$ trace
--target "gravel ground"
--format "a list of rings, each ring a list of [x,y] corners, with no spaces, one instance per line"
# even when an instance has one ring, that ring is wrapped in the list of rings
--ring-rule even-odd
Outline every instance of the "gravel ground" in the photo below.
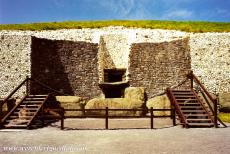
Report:
[[[195,128],[185,129],[178,126],[172,127],[171,120],[167,119],[160,120],[156,119],[154,125],[159,129],[145,129],[149,127],[149,119],[130,119],[129,121],[121,120],[109,120],[109,124],[110,130],[103,130],[104,124],[104,120],[86,119],[82,119],[78,120],[74,119],[67,119],[65,122],[65,130],[60,130],[59,127],[60,122],[56,123],[44,128],[32,130],[0,130],[1,137],[0,138],[0,153],[69,153],[106,154],[137,154],[170,153],[182,154],[186,153],[213,154],[223,153],[226,154],[230,152],[230,123],[228,128]],[[135,129],[138,126],[143,129]],[[134,129],[124,129],[126,127]],[[124,128],[122,129],[113,129],[115,128]]]

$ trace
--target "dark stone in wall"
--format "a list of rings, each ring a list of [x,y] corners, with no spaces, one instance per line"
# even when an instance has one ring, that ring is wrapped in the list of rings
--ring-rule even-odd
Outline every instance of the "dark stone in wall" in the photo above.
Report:
[[[43,39],[32,37],[32,43],[31,64],[32,62],[31,71],[31,76],[36,79],[55,89],[67,94],[73,95],[77,95],[89,99],[99,95],[100,91],[98,84],[99,79],[98,76],[98,61],[97,57],[98,51],[98,44],[83,42],[76,42],[60,40],[51,40]],[[51,92],[35,84],[31,84],[31,93],[36,94],[43,94]]]
[[[164,91],[167,87],[172,86],[185,79],[185,75],[188,73],[191,68],[190,49],[188,45],[188,38],[169,42],[157,43],[140,43],[132,44],[131,48],[130,57],[130,66],[129,70],[130,76],[130,85],[134,87],[145,87],[146,93],[148,98],[151,98],[155,94],[161,91]]]

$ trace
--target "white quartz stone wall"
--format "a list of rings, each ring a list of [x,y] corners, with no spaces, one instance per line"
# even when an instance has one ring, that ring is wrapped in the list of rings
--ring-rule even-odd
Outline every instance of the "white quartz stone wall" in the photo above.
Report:
[[[118,68],[118,69],[122,68],[128,70],[129,57],[129,53],[130,47],[128,43],[128,39],[127,35],[112,34],[108,35],[102,35],[101,38],[100,46],[99,51],[99,70],[100,78],[99,76],[100,82],[104,82],[103,77],[104,75],[103,70],[106,69],[111,69]]]
[[[195,34],[191,35],[190,40],[191,59],[192,63],[192,68],[195,74],[201,79],[204,84],[208,89],[210,91],[214,93],[217,92],[217,93],[230,92],[230,33],[203,33],[201,34]]]
[[[100,41],[101,36],[106,35],[123,35],[127,36],[128,43],[133,43],[154,42],[160,42],[176,40],[178,39],[188,37],[189,33],[173,30],[150,29],[136,28],[113,27],[104,27],[106,28],[96,29],[67,29],[57,30],[35,31],[18,31],[16,30],[12,31],[8,31],[4,30],[0,31],[0,35],[21,35],[19,36],[25,35],[34,36],[40,38],[44,38],[54,40],[61,40],[78,41],[82,41],[94,43],[99,43]]]
[[[30,70],[31,64],[30,59],[31,47],[31,36],[55,40],[60,40],[81,41],[101,44],[104,45],[103,50],[108,50],[109,55],[111,56],[115,67],[122,68],[129,68],[129,59],[130,45],[133,43],[142,43],[147,42],[152,43],[169,42],[169,41],[181,39],[189,37],[190,39],[189,43],[191,51],[191,64],[194,72],[211,92],[230,92],[230,33],[189,33],[172,30],[149,29],[135,28],[113,27],[104,27],[106,28],[96,29],[52,30],[46,31],[0,31],[0,97],[4,97],[21,81],[28,75],[30,75]],[[104,68],[106,64],[99,65],[99,70]],[[105,55],[99,55],[99,63],[103,63],[100,57]],[[102,50],[101,46],[98,50]],[[25,90],[24,88],[20,93]]]
[[[0,97],[4,97],[8,95],[10,92],[26,78],[26,76],[30,76],[30,66],[31,68],[30,54],[31,36],[21,35],[1,35],[0,38],[0,90]],[[19,92],[15,94],[15,96],[20,95],[24,92],[25,92],[25,86],[24,86],[19,90]]]
[[[112,64],[109,66],[107,67],[114,68],[127,68],[128,66],[128,62],[129,48],[128,44],[127,37],[126,35],[104,35],[106,36],[101,36],[104,42],[105,48],[104,46],[104,51],[101,52],[106,52],[106,55],[109,56],[109,61],[110,59]],[[105,59],[107,58],[106,56]]]

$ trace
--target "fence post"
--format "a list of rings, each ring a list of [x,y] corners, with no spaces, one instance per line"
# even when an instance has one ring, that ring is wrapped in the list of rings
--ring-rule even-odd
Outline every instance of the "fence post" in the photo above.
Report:
[[[26,95],[29,95],[29,76],[26,76]]]
[[[153,107],[150,108],[150,112],[151,118],[150,116],[151,120],[151,129],[153,129]]]
[[[61,130],[65,129],[64,128],[64,109],[62,109],[61,114]]]
[[[86,116],[85,107],[83,107],[83,115]]]
[[[105,111],[106,109],[105,120],[105,128],[108,129],[108,107],[106,107]]]
[[[1,101],[0,99],[0,115],[1,115],[3,111],[2,110],[3,104],[2,104],[4,100],[3,98]]]
[[[214,127],[217,128],[218,127],[217,120],[217,99],[215,99],[214,104]]]
[[[176,111],[174,107],[173,108],[172,110],[173,114],[173,126],[176,126]]]
[[[191,89],[193,89],[193,71],[191,71],[190,74],[191,85]]]
[[[167,90],[167,94],[170,101],[170,105],[171,111],[170,109],[171,119],[173,119],[173,113],[174,115],[173,111],[175,110],[171,110],[175,108],[174,107],[171,100],[171,96],[168,95],[168,87]]]
[[[42,106],[41,111],[41,115],[42,119],[41,117],[42,124],[42,127],[44,127],[44,107]]]

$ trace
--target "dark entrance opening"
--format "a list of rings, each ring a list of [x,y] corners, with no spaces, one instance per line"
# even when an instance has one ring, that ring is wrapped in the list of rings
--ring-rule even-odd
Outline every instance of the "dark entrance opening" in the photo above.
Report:
[[[125,75],[126,69],[104,69],[104,82],[118,82],[125,81]]]
[[[105,87],[103,88],[103,92],[105,96],[105,98],[123,98],[124,96],[124,88],[122,87],[108,86],[110,87]]]
[[[125,89],[128,85],[128,82],[126,80],[126,75],[125,77],[126,69],[104,69],[104,82],[100,84],[99,85],[103,92],[105,96],[105,98],[120,98],[124,97],[124,93]]]

